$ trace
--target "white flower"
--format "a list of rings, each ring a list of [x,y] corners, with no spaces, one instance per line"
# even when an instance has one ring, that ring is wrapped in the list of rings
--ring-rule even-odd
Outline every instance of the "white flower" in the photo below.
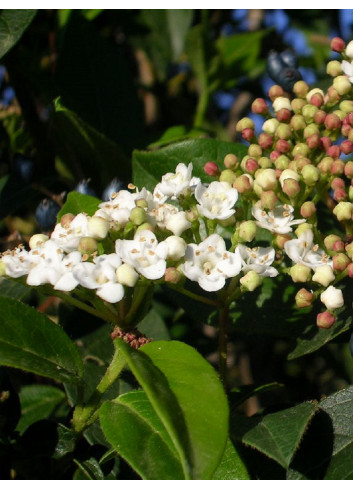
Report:
[[[183,232],[191,227],[191,223],[187,220],[185,211],[181,211],[175,206],[171,204],[165,203],[160,205],[156,208],[151,210],[148,214],[153,219],[153,223],[157,224],[161,229],[167,229],[175,235],[179,236]]]
[[[136,194],[131,193],[127,190],[121,190],[117,193],[113,194],[114,198],[107,202],[103,202],[99,204],[99,208],[107,215],[112,222],[116,222],[122,225],[126,225],[129,220],[132,208],[136,207]],[[95,214],[104,217],[99,211]]]
[[[245,274],[251,270],[257,272],[258,275],[265,277],[274,277],[278,275],[278,271],[273,267],[270,266],[273,262],[275,258],[275,250],[271,247],[265,247],[267,248],[260,247],[250,248],[239,243],[238,247],[242,261],[242,270]]]
[[[325,264],[327,265],[321,265],[317,267],[314,274],[312,278],[312,280],[319,283],[325,287],[326,287],[332,282],[335,280],[335,274],[334,274],[332,266]]]
[[[298,239],[294,239],[287,241],[284,245],[285,253],[291,258],[293,262],[302,264],[314,270],[323,265],[332,265],[332,261],[326,253],[322,250],[321,250],[317,244],[313,245],[313,233],[311,230],[307,230],[302,233]]]
[[[161,182],[157,184],[154,190],[153,195],[155,199],[161,203],[165,202],[169,198],[176,199],[179,195],[183,195],[192,187],[196,185],[200,182],[200,178],[192,177],[192,172],[193,166],[191,162],[187,167],[184,163],[179,163],[176,168],[175,173],[168,173],[163,176]]]
[[[208,186],[206,186],[201,183],[198,184],[195,191],[195,197],[198,202],[197,208],[200,214],[201,215],[210,219],[217,219],[222,220],[227,219],[232,216],[235,212],[233,208],[238,198],[238,191],[227,182],[222,182],[214,181]]]
[[[86,262],[75,268],[74,275],[78,282],[84,287],[96,290],[97,295],[104,300],[110,303],[115,303],[120,301],[124,295],[124,286],[118,282],[116,270],[121,266],[121,259],[117,254],[113,253],[108,255],[102,255],[94,259],[94,263]]]
[[[179,260],[185,255],[186,247],[187,246],[185,240],[178,236],[168,236],[164,242],[167,244],[167,258],[172,260],[175,261]]]
[[[327,309],[331,310],[336,309],[343,306],[344,302],[343,295],[341,290],[336,288],[333,286],[329,286],[320,296],[320,298],[323,303],[326,307]]]
[[[353,83],[353,61],[351,62],[344,60],[341,63],[342,70],[345,75],[347,75],[350,82]]]
[[[287,97],[277,97],[272,103],[273,109],[277,112],[282,109],[284,108],[290,111],[292,111],[292,109],[290,101]]]
[[[202,289],[211,292],[219,290],[224,287],[226,279],[238,275],[241,269],[241,258],[238,250],[233,253],[227,251],[224,240],[218,234],[213,234],[198,245],[193,243],[186,246],[185,262],[180,268],[187,278],[193,281],[197,281]]]
[[[153,232],[146,230],[142,230],[136,232],[133,240],[116,240],[116,251],[124,262],[129,264],[136,269],[136,271],[145,277],[151,280],[155,280],[160,278],[164,275],[166,268],[166,259],[168,247],[164,242],[158,243],[157,239]]]
[[[88,216],[83,213],[79,213],[67,226],[63,226],[59,222],[55,227],[51,235],[50,240],[56,243],[56,246],[61,248],[64,252],[69,252],[77,250],[80,239],[89,235],[87,227],[88,225]]]
[[[18,278],[22,276],[27,275],[29,271],[31,266],[31,262],[29,254],[26,250],[20,247],[13,250],[9,250],[5,252],[1,255],[1,260],[5,267],[5,271],[6,275],[12,278]]]
[[[256,220],[256,223],[259,227],[267,229],[275,233],[280,234],[286,234],[292,231],[292,226],[306,222],[305,219],[299,219],[295,220],[293,214],[293,207],[287,204],[276,206],[273,211],[269,211],[268,213],[262,209],[260,201],[253,206],[252,213]]]

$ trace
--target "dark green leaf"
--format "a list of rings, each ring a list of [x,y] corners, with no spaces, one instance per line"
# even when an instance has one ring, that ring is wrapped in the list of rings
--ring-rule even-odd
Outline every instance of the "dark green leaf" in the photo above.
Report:
[[[287,476],[290,479],[353,480],[353,468],[352,464],[353,454],[353,387],[351,386],[328,397],[319,403],[319,410],[313,421],[293,462]]]
[[[237,388],[232,389],[229,396],[231,404],[234,407],[238,406],[242,404],[248,399],[261,393],[269,391],[283,387],[284,386],[276,382],[271,383],[258,386],[252,385],[243,385]]]
[[[240,456],[232,442],[228,439],[227,443],[226,448],[221,461],[216,471],[213,475],[212,480],[249,480],[250,478],[247,470]]]
[[[223,61],[226,66],[237,64],[237,68],[239,69],[239,64],[241,59],[243,69],[248,71],[252,68],[258,57],[262,46],[262,40],[267,31],[263,29],[263,31],[250,32],[246,33],[240,33],[225,37],[225,36],[219,38],[216,44]]]
[[[209,64],[209,57],[207,51],[205,35],[204,30],[202,25],[197,25],[192,28],[189,32],[187,37],[186,42],[185,50],[194,73],[200,85],[200,90],[203,91],[207,90],[208,82],[207,68]]]
[[[189,139],[195,139],[200,136],[205,134],[205,132],[198,129],[189,129],[185,126],[179,125],[181,126],[175,126],[168,128],[156,142],[149,144],[148,149],[153,149],[182,140]]]
[[[22,300],[27,297],[31,294],[31,288],[28,286],[21,283],[16,280],[10,278],[4,277],[0,277],[0,297],[10,297],[14,299]]]
[[[0,297],[1,320],[0,325],[0,364],[25,370],[63,382],[78,382],[82,375],[82,361],[75,345],[58,325],[49,320],[47,316],[38,312],[33,308],[13,299]]]
[[[0,11],[0,59],[15,45],[31,22],[36,14],[37,10],[31,9],[4,9]]]
[[[19,398],[15,388],[12,384],[5,368],[1,367],[0,370],[0,441],[3,436],[9,436],[15,429],[21,414],[21,408]]]
[[[0,219],[1,219],[14,212],[18,210],[25,202],[29,202],[34,200],[37,194],[37,192],[31,187],[25,184],[13,175],[6,175],[0,179]]]
[[[25,431],[30,425],[42,419],[48,418],[58,404],[62,402],[65,398],[65,395],[63,391],[53,386],[37,384],[39,385],[29,385],[23,386],[19,394],[21,405],[21,418],[17,426],[17,430],[21,433]]]
[[[231,421],[231,433],[234,438],[260,451],[277,462],[287,469],[291,461],[311,420],[318,408],[317,403],[306,402],[297,406],[274,413],[266,415],[262,417],[258,416],[247,418],[238,414],[233,414]]]
[[[90,459],[83,461],[79,461],[75,459],[74,461],[79,468],[75,473],[73,479],[76,480],[104,480],[104,475],[101,469],[97,460],[92,457]]]
[[[193,175],[201,177],[204,182],[210,180],[203,170],[204,165],[209,161],[215,161],[222,169],[223,165],[224,156],[229,153],[234,153],[241,159],[246,152],[246,148],[240,144],[223,142],[211,139],[197,139],[180,142],[155,151],[134,151],[133,156],[133,169],[134,183],[139,187],[145,187],[152,190],[166,172],[174,172],[177,165],[182,162],[188,165],[191,161],[193,164]]]
[[[107,185],[111,179],[118,177],[123,180],[129,180],[131,176],[130,161],[118,145],[81,118],[74,111],[70,110],[62,104],[61,98],[55,100],[55,111],[53,122],[55,127],[56,135],[55,141],[57,145],[58,152],[72,171],[76,174],[76,178],[82,178],[82,176],[94,178],[92,184],[94,188]]]
[[[156,341],[157,340],[169,340],[170,336],[166,326],[161,316],[157,313],[155,309],[151,309],[150,311],[144,318],[137,326],[137,329],[142,333]]]
[[[194,349],[187,345],[176,341],[167,342],[159,341],[149,343],[139,350],[132,350],[119,340],[118,344],[126,356],[129,367],[145,391],[154,409],[161,420],[173,442],[183,466],[185,476],[194,479],[206,479],[211,477],[219,462],[223,453],[226,442],[228,430],[228,405],[222,386],[214,370]]]
[[[132,467],[143,479],[151,480],[180,479],[184,478],[182,465],[174,446],[166,430],[147,397],[143,391],[133,391],[119,397],[115,400],[104,403],[100,410],[100,419],[104,434],[113,447]]]
[[[79,213],[83,212],[91,216],[95,213],[98,208],[98,206],[101,201],[95,197],[77,192],[73,191],[68,194],[67,199],[64,205],[57,215],[57,222],[60,222],[61,217],[66,214],[69,213],[76,215]]]

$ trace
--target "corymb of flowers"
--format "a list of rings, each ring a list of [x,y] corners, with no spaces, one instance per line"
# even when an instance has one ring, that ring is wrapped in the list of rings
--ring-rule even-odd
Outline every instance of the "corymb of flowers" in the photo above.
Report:
[[[252,105],[252,112],[265,118],[261,134],[255,135],[254,121],[243,117],[236,126],[247,146],[247,154],[241,158],[234,154],[226,154],[222,162],[207,161],[201,170],[188,161],[180,163],[164,175],[151,191],[133,186],[111,195],[110,200],[101,203],[93,216],[64,214],[50,235],[38,234],[30,238],[28,250],[24,245],[3,253],[1,259],[1,274],[25,281],[32,286],[50,286],[53,294],[79,299],[100,309],[131,299],[136,291],[154,284],[164,284],[198,300],[217,305],[220,298],[229,304],[242,294],[257,289],[266,280],[276,280],[279,275],[287,274],[298,287],[296,303],[299,308],[311,306],[316,299],[322,310],[317,317],[317,325],[322,328],[331,328],[343,303],[342,279],[353,276],[353,161],[350,157],[353,151],[353,40],[346,46],[340,38],[334,38],[331,46],[343,59],[328,62],[327,71],[333,80],[326,92],[318,88],[310,89],[304,81],[293,82],[292,94],[285,93],[279,85],[272,86],[268,93],[271,103],[257,98]],[[326,234],[320,229],[317,214],[317,205],[324,206],[336,223],[338,234]],[[114,309],[117,318],[124,308]]]

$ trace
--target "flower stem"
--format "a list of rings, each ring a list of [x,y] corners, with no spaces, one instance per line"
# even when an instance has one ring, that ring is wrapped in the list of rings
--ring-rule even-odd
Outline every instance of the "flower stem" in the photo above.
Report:
[[[198,301],[214,307],[218,305],[219,304],[215,301],[206,297],[202,296],[180,287],[179,286],[168,283],[167,285],[172,289],[177,291],[186,296]]]
[[[113,358],[103,377],[96,388],[96,389],[86,404],[78,404],[74,411],[72,422],[73,429],[78,433],[80,433],[95,421],[98,415],[98,411],[101,404],[103,395],[118,377],[126,363],[125,358],[117,348],[114,353]]]

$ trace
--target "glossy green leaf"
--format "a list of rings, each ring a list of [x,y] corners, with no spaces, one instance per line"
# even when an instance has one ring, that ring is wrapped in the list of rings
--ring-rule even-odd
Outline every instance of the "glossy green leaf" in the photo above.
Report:
[[[68,109],[63,103],[62,98],[55,99],[55,113],[53,117],[53,123],[55,127],[57,149],[58,153],[79,180],[82,176],[94,178],[93,183],[94,188],[103,187],[109,183],[111,179],[118,177],[123,180],[129,180],[131,176],[130,161],[120,147],[116,143],[109,139],[101,132],[96,129],[72,110]]]
[[[54,410],[56,406],[62,402],[66,397],[64,392],[56,387],[48,385],[36,384],[38,385],[26,385],[22,387],[19,396],[21,404],[21,418],[17,426],[17,430],[21,433],[25,431],[30,425],[42,419],[48,418]]]
[[[74,461],[79,468],[74,475],[73,480],[104,480],[104,475],[101,469],[97,460],[92,457],[90,459],[83,461],[79,461],[75,459]]]
[[[145,187],[152,190],[166,172],[174,172],[177,165],[182,162],[188,165],[191,161],[193,164],[193,175],[201,177],[203,181],[211,181],[210,177],[207,176],[203,170],[204,165],[209,161],[215,161],[222,169],[224,156],[229,153],[235,153],[240,159],[246,154],[246,149],[242,144],[224,142],[211,139],[198,139],[194,140],[188,140],[173,144],[155,151],[134,151],[133,156],[133,181],[139,187]]]
[[[73,191],[68,194],[67,199],[64,205],[59,212],[57,216],[57,222],[59,222],[62,216],[68,213],[76,214],[83,212],[91,216],[95,213],[98,208],[98,206],[101,201],[95,197],[77,192]]]
[[[234,407],[243,404],[246,400],[263,392],[267,392],[276,389],[282,388],[284,386],[276,382],[271,383],[257,386],[252,384],[253,385],[243,385],[239,387],[232,389],[229,395],[230,404]]]
[[[10,297],[14,299],[22,300],[30,295],[32,289],[28,286],[17,281],[13,279],[5,277],[0,277],[0,297]]]
[[[63,330],[45,316],[31,307],[13,299],[0,297],[1,320],[0,325],[0,364],[28,371],[63,382],[78,382],[82,375],[82,362],[76,347]]]
[[[187,139],[195,139],[200,136],[205,134],[205,132],[198,129],[188,129],[186,126],[181,125],[177,126],[173,126],[169,128],[162,134],[158,140],[154,142],[149,144],[148,149],[154,149],[179,141]]]
[[[221,461],[216,471],[213,475],[212,480],[249,480],[250,478],[247,469],[238,452],[232,442],[228,439],[226,447]]]
[[[133,391],[119,397],[113,401],[109,401],[103,404],[100,410],[100,421],[105,436],[120,456],[124,458],[141,477],[148,480],[184,479],[183,468],[175,448],[161,420],[156,413],[146,395],[144,391]]]
[[[140,322],[137,326],[137,329],[142,333],[154,340],[169,340],[170,336],[167,328],[165,323],[161,317],[156,311],[153,307],[149,312]]]
[[[292,464],[287,476],[290,479],[352,480],[353,476],[353,386],[330,395],[319,403],[319,410],[314,419]]]
[[[33,9],[4,9],[0,11],[0,59],[15,45],[31,22],[36,14],[37,10]]]
[[[260,451],[277,462],[286,469],[293,458],[295,453],[299,447],[301,440],[311,420],[318,408],[317,403],[306,402],[294,407],[263,416],[255,416],[247,418],[238,414],[233,414],[231,421],[231,433],[232,437]]]
[[[138,350],[133,350],[120,340],[117,346],[124,352],[129,366],[138,381],[146,393],[153,407],[166,429],[175,447],[183,466],[185,477],[195,479],[206,479],[211,477],[221,458],[225,447],[228,433],[228,404],[220,381],[216,373],[206,360],[188,345],[174,341],[169,342],[159,341],[149,343]]]
[[[240,59],[243,63],[243,69],[250,70],[253,66],[259,56],[262,45],[262,39],[267,32],[267,30],[243,33],[239,33],[229,36],[223,36],[219,38],[216,44],[217,48],[221,55],[223,61],[226,66],[237,64],[239,67]]]

